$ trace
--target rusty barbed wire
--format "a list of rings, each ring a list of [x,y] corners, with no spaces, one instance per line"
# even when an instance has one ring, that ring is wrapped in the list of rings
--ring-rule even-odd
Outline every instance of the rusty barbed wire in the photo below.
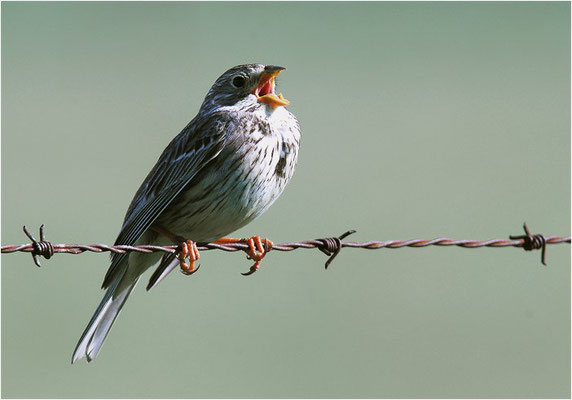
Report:
[[[393,240],[357,242],[346,242],[341,240],[356,231],[351,229],[338,237],[325,238],[276,244],[272,245],[272,251],[291,251],[299,249],[318,249],[330,257],[325,264],[326,269],[343,248],[355,248],[373,250],[385,248],[394,249],[407,247],[418,248],[424,248],[430,246],[454,246],[464,248],[472,248],[493,247],[497,248],[510,247],[522,248],[527,251],[541,249],[541,262],[546,266],[546,246],[561,243],[571,243],[571,237],[534,235],[529,230],[525,222],[524,227],[525,235],[517,236],[511,236],[507,239],[476,240],[468,239],[454,239],[442,237],[431,239]],[[41,256],[48,259],[54,254],[58,253],[73,254],[81,254],[85,252],[104,253],[102,252],[121,253],[134,252],[145,253],[160,252],[178,254],[181,250],[181,246],[172,245],[168,246],[146,245],[131,246],[127,245],[117,245],[93,244],[89,245],[73,244],[54,244],[45,240],[43,224],[40,228],[40,239],[39,243],[24,227],[24,231],[33,243],[18,245],[1,245],[1,253],[6,254],[17,252],[31,252],[35,263],[39,268],[40,264],[37,257]],[[223,244],[215,243],[197,243],[198,251],[219,250],[229,252],[248,251],[249,246],[244,242],[237,241]]]

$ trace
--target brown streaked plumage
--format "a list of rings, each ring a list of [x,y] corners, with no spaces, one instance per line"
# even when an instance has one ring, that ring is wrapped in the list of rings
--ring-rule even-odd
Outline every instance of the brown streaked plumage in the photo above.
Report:
[[[264,212],[278,197],[292,176],[296,164],[300,135],[299,123],[285,107],[289,102],[274,92],[274,78],[284,68],[269,65],[250,64],[233,67],[218,78],[208,93],[197,115],[165,149],[135,195],[128,209],[116,244],[171,244],[175,236],[201,242],[216,240],[240,228]],[[108,290],[79,341],[73,354],[72,363],[85,356],[89,362],[95,358],[127,298],[142,274],[159,260],[159,254],[113,254],[111,265],[101,286]],[[179,264],[173,255],[166,255],[150,279],[148,290],[158,283]]]

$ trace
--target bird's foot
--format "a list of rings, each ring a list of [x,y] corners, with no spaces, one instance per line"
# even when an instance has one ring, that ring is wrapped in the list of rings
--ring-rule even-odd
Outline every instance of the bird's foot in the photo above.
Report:
[[[195,262],[200,258],[200,254],[196,245],[196,243],[191,240],[187,240],[180,236],[173,233],[159,225],[153,226],[153,230],[165,236],[175,243],[179,243],[180,250],[178,251],[176,256],[179,261],[181,272],[186,275],[190,275],[198,271],[200,265],[195,268]],[[189,262],[184,261],[188,256]]]
[[[258,270],[261,263],[266,254],[271,250],[273,246],[273,242],[266,238],[262,238],[262,239],[258,236],[254,236],[247,239],[242,239],[248,244],[249,248],[247,252],[247,258],[255,261],[248,272],[242,274],[243,276],[247,276],[252,274]]]
[[[273,243],[270,239],[264,238],[261,239],[259,236],[252,236],[254,237],[240,239],[232,238],[223,238],[216,241],[215,243],[223,244],[228,243],[244,243],[248,244],[248,249],[244,251],[247,253],[247,259],[253,260],[255,263],[251,267],[249,271],[245,273],[242,273],[243,276],[247,276],[252,274],[258,270],[262,261],[265,256],[273,247]]]
[[[197,248],[196,243],[191,240],[186,240],[181,243],[181,251],[177,254],[177,258],[179,261],[180,268],[182,273],[186,275],[190,275],[198,271],[200,265],[195,268],[195,262],[200,258],[200,254]],[[184,260],[188,257],[189,261],[188,263]]]

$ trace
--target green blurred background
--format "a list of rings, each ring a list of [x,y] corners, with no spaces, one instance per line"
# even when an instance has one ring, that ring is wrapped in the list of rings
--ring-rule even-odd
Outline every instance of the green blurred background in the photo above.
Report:
[[[570,233],[570,3],[5,3],[2,9],[2,244],[26,242],[21,226],[46,224],[48,239],[58,243],[113,243],[131,198],[164,147],[196,113],[210,85],[226,68],[251,61],[287,66],[278,83],[302,126],[303,139],[297,171],[285,193],[265,215],[238,232],[237,236],[264,235],[278,242],[336,235],[354,227],[354,241],[447,237],[485,239],[520,234],[525,219],[534,232],[561,235]],[[70,365],[72,349],[104,293],[99,288],[109,262],[107,254],[57,255],[37,270],[28,254],[2,255],[2,397],[570,397],[570,245],[549,247],[547,268],[540,265],[540,254],[514,249],[479,249],[435,248],[368,251],[345,249],[327,272],[322,268],[326,257],[316,250],[269,254],[260,272],[249,278],[239,276],[251,266],[241,253],[203,252],[201,272],[188,278],[176,272],[148,294],[141,283],[129,300],[99,357],[91,364]]]

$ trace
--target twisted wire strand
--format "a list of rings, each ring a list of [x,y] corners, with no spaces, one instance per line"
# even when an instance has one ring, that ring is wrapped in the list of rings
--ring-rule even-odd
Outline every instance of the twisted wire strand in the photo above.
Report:
[[[525,224],[524,227],[526,235],[518,236],[511,236],[511,239],[494,239],[482,241],[478,240],[462,239],[458,240],[444,237],[432,239],[393,240],[379,241],[356,242],[342,241],[342,239],[356,231],[349,231],[338,237],[326,238],[276,244],[272,246],[272,251],[291,251],[299,249],[318,249],[329,256],[326,266],[336,257],[342,248],[355,248],[373,250],[385,248],[396,249],[407,247],[418,248],[424,248],[430,246],[454,246],[464,248],[498,247],[498,248],[509,247],[523,248],[527,250],[542,249],[542,261],[545,265],[546,245],[565,243],[571,243],[571,237],[532,235]],[[139,246],[95,244],[86,245],[78,244],[53,244],[43,239],[43,224],[40,229],[41,235],[41,241],[37,242],[24,227],[24,230],[33,243],[17,245],[1,245],[1,253],[6,254],[17,252],[33,253],[35,263],[39,266],[36,256],[51,257],[54,253],[79,254],[86,252],[102,253],[103,252],[122,253],[132,252],[147,253],[157,252],[176,253],[180,252],[180,246],[137,245]],[[227,252],[248,251],[248,243],[238,242],[222,243],[197,243],[198,251],[221,250]]]
[[[433,239],[415,239],[404,241],[399,240],[356,242],[341,242],[341,248],[357,248],[373,250],[385,248],[394,249],[406,247],[421,248],[431,246],[453,246],[465,248],[498,247],[524,247],[525,239],[510,240],[504,239],[493,239],[485,241],[462,239],[458,240],[442,237]],[[136,246],[96,244],[85,245],[79,244],[52,244],[53,253],[80,254],[86,252],[103,253],[101,252],[124,253],[130,252],[149,253],[156,252],[173,253],[177,252],[178,246],[172,245],[167,246],[145,245]],[[320,249],[323,245],[322,239],[311,240],[274,244],[272,250],[286,252],[301,249]],[[200,251],[219,250],[228,252],[243,251],[249,249],[246,243],[237,242],[224,244],[210,243],[197,243],[197,247]],[[1,245],[1,253],[6,254],[17,252],[35,252],[34,243],[17,245]],[[571,243],[571,237],[551,236],[545,236],[546,245],[565,243]]]

